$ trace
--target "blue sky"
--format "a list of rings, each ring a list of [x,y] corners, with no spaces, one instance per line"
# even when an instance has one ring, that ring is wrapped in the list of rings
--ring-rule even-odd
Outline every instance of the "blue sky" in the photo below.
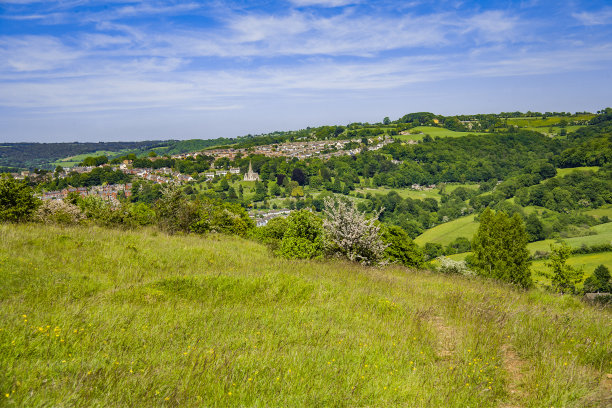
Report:
[[[596,111],[612,104],[612,5],[607,1],[362,1],[356,0],[182,1],[1,0],[0,5],[0,141],[97,141],[228,137],[327,124],[345,124],[356,121],[379,122],[386,116],[394,119],[408,112],[429,111],[442,114],[477,113],[523,110],[552,111]]]

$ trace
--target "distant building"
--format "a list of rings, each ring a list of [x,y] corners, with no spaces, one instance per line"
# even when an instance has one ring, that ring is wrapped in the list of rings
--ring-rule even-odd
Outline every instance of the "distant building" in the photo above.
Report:
[[[250,161],[249,166],[249,168],[247,173],[245,173],[244,177],[244,181],[260,181],[259,174],[253,171],[252,168],[252,164]]]

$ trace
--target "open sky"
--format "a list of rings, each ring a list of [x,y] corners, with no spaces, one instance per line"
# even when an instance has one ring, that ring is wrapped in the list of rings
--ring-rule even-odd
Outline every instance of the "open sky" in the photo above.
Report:
[[[98,141],[209,138],[355,122],[379,122],[387,115],[393,120],[409,112],[428,111],[441,114],[480,113],[508,111],[595,111],[612,105],[612,5],[609,0],[438,1],[292,0],[174,1],[0,0],[0,142]]]

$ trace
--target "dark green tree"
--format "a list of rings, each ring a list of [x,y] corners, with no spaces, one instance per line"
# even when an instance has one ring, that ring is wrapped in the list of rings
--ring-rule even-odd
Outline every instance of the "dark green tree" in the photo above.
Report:
[[[40,200],[33,196],[33,191],[25,182],[16,180],[7,174],[0,176],[0,222],[7,221],[11,222],[26,221],[34,212],[40,204]]]
[[[612,284],[610,272],[608,268],[603,265],[599,265],[595,270],[593,274],[586,279],[584,283],[583,289],[585,293],[601,292],[606,293],[612,293]]]
[[[550,273],[546,274],[551,280],[552,286],[557,292],[564,293],[575,293],[575,285],[581,281],[583,277],[583,273],[582,270],[574,268],[566,264],[567,259],[571,256],[572,250],[568,245],[564,244],[557,246],[551,245],[551,254],[546,265],[551,269]]]
[[[495,213],[487,207],[480,217],[480,226],[473,239],[472,248],[474,253],[473,260],[474,267],[481,275],[508,282],[526,288],[532,286],[529,255],[527,248],[528,236],[522,220],[517,213],[510,217],[502,211]]]
[[[531,213],[526,220],[526,230],[528,234],[529,238],[529,242],[539,241],[545,239],[545,233],[543,224],[535,213]]]
[[[322,219],[311,212],[306,210],[299,210],[291,213],[287,219],[287,227],[282,239],[279,251],[279,255],[286,258],[300,258],[305,259],[316,258],[322,256],[323,246],[323,236]]]
[[[382,232],[382,239],[384,244],[388,245],[385,251],[385,256],[392,262],[396,262],[408,267],[414,268],[418,268],[422,267],[424,259],[421,249],[417,246],[403,229],[397,226],[391,226],[384,226]]]

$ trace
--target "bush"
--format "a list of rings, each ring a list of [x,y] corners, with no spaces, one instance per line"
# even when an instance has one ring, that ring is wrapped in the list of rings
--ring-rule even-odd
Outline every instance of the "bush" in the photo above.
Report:
[[[521,217],[516,213],[511,217],[502,211],[494,213],[488,208],[480,215],[480,225],[473,239],[472,246],[474,255],[473,264],[477,271],[485,276],[512,283],[524,288],[529,288],[532,284],[530,266],[530,257],[527,247],[528,235]]]
[[[55,224],[62,224],[67,225],[76,224],[85,218],[79,207],[73,204],[59,200],[48,200],[42,202],[35,215],[35,219],[40,222]]]
[[[466,276],[471,276],[476,274],[468,268],[465,261],[455,261],[451,259],[443,256],[437,258],[439,265],[437,266],[437,270],[442,273],[447,274],[458,274]]]
[[[324,200],[325,206],[324,213],[327,217],[324,221],[325,241],[326,251],[333,255],[337,255],[368,265],[381,264],[385,258],[384,252],[388,245],[381,240],[380,226],[375,223],[383,208],[370,219],[356,209],[352,201],[344,200],[335,200],[328,198]]]
[[[159,227],[163,230],[171,234],[179,231],[188,232],[193,224],[197,222],[199,217],[198,213],[199,209],[196,203],[189,201],[180,189],[178,185],[170,182],[162,187],[162,196],[156,201],[156,214]]]
[[[7,175],[2,175],[0,178],[0,222],[5,221],[13,222],[26,221],[32,216],[40,204],[40,200],[33,196],[33,190],[24,182],[18,181]]]
[[[610,272],[608,268],[603,265],[599,265],[595,270],[593,274],[586,279],[583,286],[583,291],[586,293],[599,292],[604,293],[608,293],[612,292],[612,282]]]
[[[189,230],[197,233],[216,232],[242,236],[246,236],[247,232],[256,226],[242,207],[236,204],[226,203],[214,200],[206,200],[208,201],[192,203],[197,209],[194,222],[189,226]]]
[[[283,257],[294,259],[309,259],[321,257],[323,250],[323,229],[321,219],[309,211],[305,210],[291,212],[287,219],[287,228],[283,236],[278,254]]]
[[[151,225],[155,223],[156,216],[155,211],[146,204],[141,202],[128,206],[128,212],[129,214],[128,221],[131,225],[138,226],[142,226]]]
[[[283,217],[277,217],[268,221],[268,223],[264,226],[258,227],[253,230],[252,237],[270,247],[273,251],[277,251],[280,247],[282,240],[288,224],[287,219]]]
[[[120,225],[124,223],[124,216],[123,211],[119,211],[119,203],[115,203],[99,196],[92,195],[84,198],[78,203],[83,213],[90,219],[101,225],[107,226]]]
[[[408,235],[402,228],[395,226],[384,226],[382,236],[383,243],[387,245],[384,253],[387,259],[391,262],[399,263],[405,266],[415,268],[419,268],[423,266],[423,254],[419,247],[412,241]]]

